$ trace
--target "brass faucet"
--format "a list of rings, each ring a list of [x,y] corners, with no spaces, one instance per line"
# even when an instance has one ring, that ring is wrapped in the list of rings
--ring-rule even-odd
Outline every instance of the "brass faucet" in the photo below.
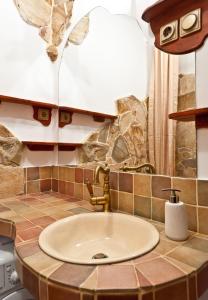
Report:
[[[131,171],[142,172],[140,171],[144,170],[144,173],[154,174],[156,170],[155,171],[155,167],[151,164],[149,163],[141,164],[143,165],[133,166],[134,167],[127,166],[127,163],[124,163],[124,166],[119,169],[123,171],[124,172]]]
[[[94,197],[92,185],[88,180],[86,184],[91,197],[90,199],[90,203],[93,205],[103,205],[103,211],[105,212],[109,212],[111,211],[110,202],[110,190],[109,179],[110,169],[107,164],[105,166],[101,166],[101,165],[96,167],[94,179],[94,184],[99,184],[99,175],[101,171],[104,175],[104,181],[103,192],[103,196],[99,197]]]

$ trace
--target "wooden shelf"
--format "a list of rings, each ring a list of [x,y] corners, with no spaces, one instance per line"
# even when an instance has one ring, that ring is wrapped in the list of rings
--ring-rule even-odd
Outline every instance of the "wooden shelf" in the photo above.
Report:
[[[0,95],[0,103],[3,102],[32,106],[34,111],[33,116],[34,119],[40,122],[45,126],[49,126],[51,122],[52,109],[60,110],[59,111],[59,127],[61,128],[72,123],[72,117],[73,113],[75,113],[92,116],[95,122],[104,122],[106,118],[107,119],[114,120],[118,117],[116,115],[112,115],[96,112],[70,107],[60,106],[54,104],[37,101],[18,98],[9,96]]]
[[[22,141],[23,145],[27,146],[30,151],[54,151],[54,147],[57,146],[59,151],[75,151],[75,150],[83,145],[82,143],[66,143],[48,142],[47,142],[29,141]]]
[[[99,122],[104,122],[106,118],[107,119],[114,120],[118,117],[116,115],[112,115],[96,112],[86,110],[75,108],[67,107],[63,106],[59,106],[59,110],[63,112],[70,112],[72,116],[73,112],[74,113],[86,115],[88,115],[93,117],[94,121]]]
[[[52,113],[52,109],[58,109],[58,106],[54,104],[41,102],[30,100],[23,99],[7,96],[0,95],[0,103],[3,102],[11,103],[16,104],[21,104],[23,105],[32,106],[33,110],[33,117],[36,121],[40,122],[43,126],[49,126],[51,122]]]
[[[192,109],[184,111],[176,112],[177,113],[172,113],[169,115],[169,119],[171,119],[184,122],[195,121],[196,125],[196,128],[208,128],[208,108],[200,108],[198,109]]]
[[[32,100],[28,100],[14,97],[8,96],[0,95],[0,102],[5,102],[9,103],[20,104],[29,106],[45,108],[52,109],[58,109],[58,105],[53,104],[49,103],[41,102]]]

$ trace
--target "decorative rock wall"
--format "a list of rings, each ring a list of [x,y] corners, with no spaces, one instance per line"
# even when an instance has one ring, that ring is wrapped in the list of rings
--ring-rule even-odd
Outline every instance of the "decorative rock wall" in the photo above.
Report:
[[[79,160],[81,164],[92,164],[98,161],[106,162],[117,169],[126,162],[131,166],[132,165],[141,164],[147,162],[148,158],[147,131],[147,101],[141,101],[132,95],[128,97],[117,100],[118,117],[117,120],[112,123],[110,122],[101,129],[94,133],[88,138],[83,147],[79,149]]]
[[[176,133],[176,176],[183,177],[196,177],[197,175],[196,146],[196,133],[195,122],[177,122]],[[190,109],[196,107],[195,81],[195,74],[190,74],[186,75],[180,75],[179,80],[179,88],[178,107],[178,111]]]
[[[21,16],[25,22],[29,24],[39,28],[39,33],[42,38],[46,41],[48,45],[47,52],[51,60],[54,61],[57,59],[58,53],[57,47],[59,46],[63,38],[64,33],[70,24],[70,19],[72,15],[73,1],[74,0],[13,0]]]
[[[0,167],[0,199],[2,199],[17,195],[23,194],[24,192],[24,170],[23,168],[19,168],[7,167],[3,166],[5,167]]]
[[[15,137],[14,137],[12,133],[2,125],[0,125],[0,165],[9,166],[9,165],[14,166],[16,166],[20,164],[22,152],[22,143]]]
[[[61,44],[65,32],[70,25],[70,21],[72,14],[73,4],[74,0],[13,0],[18,10],[20,15],[27,24],[34,26],[39,28],[39,33],[43,40],[48,44],[47,49],[47,53],[51,60],[51,61],[55,61],[58,56],[58,51],[57,47]],[[89,26],[89,16],[87,15],[76,25],[69,37],[69,41],[77,45],[81,44],[85,38],[88,32]]]
[[[68,41],[76,45],[81,45],[84,40],[86,37],[89,31],[89,27],[90,21],[89,15],[86,15],[81,19],[73,29],[69,36]]]

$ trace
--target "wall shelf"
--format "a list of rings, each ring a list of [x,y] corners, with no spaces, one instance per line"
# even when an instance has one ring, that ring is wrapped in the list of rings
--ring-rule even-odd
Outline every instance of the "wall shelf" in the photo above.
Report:
[[[200,108],[196,109],[192,109],[169,114],[169,119],[171,119],[184,122],[195,121],[197,130],[198,129],[201,128],[208,128],[208,108]]]
[[[51,118],[52,110],[53,109],[59,110],[59,127],[61,128],[72,123],[72,116],[74,113],[92,116],[94,121],[97,122],[103,122],[107,119],[114,120],[118,117],[115,115],[111,115],[92,111],[75,108],[62,106],[59,106],[55,104],[47,103],[38,101],[23,99],[15,97],[0,95],[0,103],[3,102],[32,106],[34,111],[33,116],[34,119],[40,122],[45,126],[49,126],[51,122]]]
[[[52,109],[58,109],[58,106],[54,104],[47,103],[30,100],[23,99],[7,96],[0,95],[0,103],[3,102],[11,103],[16,104],[20,104],[30,106],[34,107],[33,108],[33,118],[37,121],[38,121],[44,126],[49,126],[51,122],[52,113]]]
[[[75,151],[75,150],[83,145],[82,143],[66,143],[48,142],[30,141],[22,141],[23,145],[27,146],[30,151],[54,151],[54,147],[57,146],[59,151]]]
[[[18,104],[22,104],[23,105],[39,107],[46,108],[54,109],[58,109],[58,105],[37,101],[24,99],[8,96],[0,95],[0,103],[3,102]]]
[[[70,122],[66,123],[66,125],[71,123],[72,121],[72,116],[74,113],[81,114],[85,115],[92,116],[94,121],[97,122],[104,122],[106,118],[107,119],[114,120],[118,117],[116,115],[112,115],[96,112],[86,110],[75,108],[67,107],[63,106],[59,106],[59,108],[60,114],[66,112],[70,113],[71,117]],[[63,127],[63,124],[58,125],[61,127]]]

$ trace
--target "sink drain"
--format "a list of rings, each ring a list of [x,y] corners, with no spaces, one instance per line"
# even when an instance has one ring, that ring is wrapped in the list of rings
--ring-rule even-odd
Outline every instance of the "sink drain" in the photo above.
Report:
[[[109,257],[105,254],[103,253],[102,253],[98,253],[96,254],[91,258],[94,259],[104,259]]]

